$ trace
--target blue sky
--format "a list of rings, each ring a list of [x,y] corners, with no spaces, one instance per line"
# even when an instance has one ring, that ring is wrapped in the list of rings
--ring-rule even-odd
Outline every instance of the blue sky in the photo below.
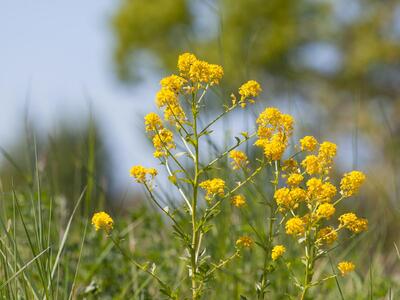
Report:
[[[66,1],[26,1],[12,0],[0,2],[0,145],[7,148],[11,146],[18,138],[23,129],[24,108],[28,107],[29,117],[42,134],[53,133],[61,122],[67,121],[72,130],[83,124],[88,113],[88,98],[92,99],[93,110],[107,147],[116,182],[125,185],[129,183],[127,172],[131,164],[146,161],[156,163],[149,155],[144,154],[148,148],[144,142],[137,143],[138,138],[143,138],[139,130],[142,121],[139,117],[152,108],[154,94],[158,85],[158,79],[142,83],[139,87],[129,88],[121,85],[115,77],[113,70],[112,57],[113,44],[109,20],[119,1],[70,0]]]

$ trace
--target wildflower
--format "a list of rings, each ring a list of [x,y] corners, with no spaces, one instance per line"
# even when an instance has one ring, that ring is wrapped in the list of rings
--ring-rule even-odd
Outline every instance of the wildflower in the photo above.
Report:
[[[148,114],[147,114],[144,119],[145,119],[145,128],[146,132],[159,130],[163,127],[162,122],[162,121],[158,115],[156,113],[152,112]]]
[[[325,141],[320,146],[318,156],[323,159],[328,161],[332,159],[335,155],[336,156],[337,149],[337,145],[331,142]]]
[[[186,118],[186,115],[183,109],[179,103],[176,104],[167,106],[164,111],[164,116],[165,120],[169,121],[171,125],[175,126],[180,127],[181,124],[185,122]]]
[[[309,175],[312,175],[321,173],[321,167],[320,162],[317,156],[313,155],[309,155],[305,157],[305,158],[301,163],[301,164],[305,170]]]
[[[321,192],[318,201],[321,202],[330,202],[337,192],[337,189],[332,183],[328,182],[324,182],[321,188]]]
[[[353,172],[346,173],[342,179],[340,184],[342,196],[349,197],[353,195],[357,194],[366,177],[365,176],[362,172],[358,171],[351,171]]]
[[[153,144],[156,150],[153,155],[157,158],[168,155],[168,151],[166,150],[173,149],[176,147],[176,146],[173,139],[173,132],[168,129],[164,128],[157,132],[157,133],[153,138]]]
[[[339,217],[340,226],[346,228],[354,233],[359,233],[368,229],[368,220],[367,220],[363,218],[359,218],[353,213],[345,213]]]
[[[318,142],[315,137],[311,136],[305,136],[300,140],[301,150],[305,151],[309,151],[311,152],[315,150],[315,149],[318,144]]]
[[[259,83],[257,81],[251,80],[242,85],[239,89],[239,93],[241,97],[240,102],[239,102],[242,108],[245,108],[247,104],[246,100],[247,98],[249,103],[254,103],[254,99],[250,99],[253,97],[257,97],[260,93],[262,90]]]
[[[261,145],[263,148],[265,157],[272,161],[275,161],[280,160],[286,148],[286,145],[284,141],[280,139],[280,136],[275,134],[272,138],[271,140],[260,140],[260,142],[255,144],[257,145]]]
[[[308,180],[306,184],[307,186],[307,195],[310,201],[315,200],[317,200],[320,196],[322,191],[323,183],[321,179],[313,177]]]
[[[180,72],[180,75],[185,77],[188,76],[189,71],[194,62],[198,61],[197,60],[196,56],[190,53],[184,53],[180,55],[178,59],[178,68]]]
[[[232,197],[231,201],[232,205],[233,205],[238,208],[239,208],[245,205],[246,204],[246,200],[244,196],[242,195],[236,195]]]
[[[290,190],[290,195],[294,202],[295,201],[297,203],[301,202],[305,200],[307,196],[307,192],[304,189],[297,187]]]
[[[160,108],[166,107],[169,106],[174,106],[178,104],[178,95],[172,90],[166,88],[162,88],[156,95],[156,105]]]
[[[323,228],[318,231],[317,236],[318,240],[319,240],[327,244],[327,245],[331,244],[337,240],[338,235],[336,231],[333,227],[329,226]]]
[[[100,230],[104,230],[107,234],[110,233],[113,228],[113,219],[107,213],[103,212],[98,212],[94,214],[92,218],[92,224],[95,228],[96,231]]]
[[[343,261],[337,264],[339,265],[337,266],[340,271],[342,276],[344,276],[353,271],[354,271],[355,267],[355,265],[351,262],[347,261]]]
[[[296,199],[293,199],[288,188],[281,188],[277,190],[276,190],[274,194],[274,198],[278,206],[280,206],[284,211],[284,208],[290,208],[288,209],[296,208],[298,205],[295,200]]]
[[[288,114],[282,114],[281,117],[281,124],[285,132],[285,136],[286,134],[288,136],[292,134],[293,128],[294,120],[292,116]]]
[[[287,184],[290,186],[297,186],[303,181],[304,177],[302,175],[297,173],[293,173],[292,175],[291,173],[287,179]]]
[[[235,170],[246,167],[246,166],[248,163],[247,157],[245,153],[241,151],[237,150],[232,150],[230,153],[230,157],[233,161],[232,162],[233,169]]]
[[[250,248],[252,246],[253,242],[253,241],[250,237],[246,236],[244,236],[240,237],[236,242],[236,245],[240,247]]]
[[[296,160],[292,158],[285,160],[282,165],[282,171],[284,172],[293,173],[298,171],[298,164]]]
[[[178,93],[182,87],[186,82],[187,81],[183,78],[174,74],[164,78],[160,81],[160,84],[163,89],[167,89],[172,91],[176,93]]]
[[[211,200],[215,195],[223,196],[224,194],[225,185],[225,181],[219,178],[215,178],[213,179],[212,179],[201,182],[199,186],[206,191],[206,200]]]
[[[335,212],[335,208],[332,204],[328,203],[324,203],[320,205],[319,205],[317,209],[316,213],[318,217],[323,218],[329,219]]]
[[[157,170],[153,168],[146,168],[140,165],[139,165],[131,168],[130,173],[132,175],[130,176],[135,178],[136,182],[141,183],[146,183],[147,181],[147,176],[148,174],[151,178],[152,180],[158,174]]]
[[[189,78],[192,82],[200,84],[203,83],[209,84],[211,85],[218,84],[221,79],[223,75],[223,70],[221,66],[213,64],[210,64],[204,61],[196,60],[191,65],[189,71]]]
[[[281,118],[281,113],[277,108],[271,107],[270,108],[266,108],[259,116],[256,121],[256,123],[263,127],[267,127],[269,125],[275,127],[279,125]]]
[[[304,233],[305,228],[303,227],[305,226],[304,222],[301,218],[297,217],[293,217],[287,221],[285,226],[286,232],[287,234],[292,235],[298,235]]]
[[[274,260],[274,261],[281,257],[284,253],[285,253],[286,249],[283,245],[278,245],[274,246],[272,250],[271,255],[272,260]]]

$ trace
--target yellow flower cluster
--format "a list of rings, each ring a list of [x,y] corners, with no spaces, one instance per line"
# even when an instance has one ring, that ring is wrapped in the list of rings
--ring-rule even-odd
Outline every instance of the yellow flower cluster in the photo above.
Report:
[[[257,133],[258,139],[255,144],[257,146],[263,148],[264,154],[268,160],[272,161],[276,160],[280,160],[286,148],[287,148],[289,139],[292,134],[293,130],[293,124],[294,122],[293,117],[287,114],[283,114],[276,108],[267,108],[261,113],[257,119],[258,129]]]
[[[305,136],[300,140],[301,150],[305,151],[309,151],[311,152],[315,150],[318,145],[318,142],[316,138],[312,136]]]
[[[196,56],[190,53],[185,53],[180,55],[178,61],[178,68],[182,77],[188,80],[190,80],[197,89],[203,87],[204,84],[212,86],[219,83],[222,78],[224,73],[222,67],[218,65],[214,64],[209,64],[208,62],[202,61],[197,59]]]
[[[244,152],[237,150],[232,150],[229,155],[232,160],[232,166],[234,170],[245,168],[249,162],[248,161],[246,154]]]
[[[274,246],[271,253],[271,257],[273,261],[277,260],[279,258],[286,252],[286,248],[282,245],[278,245]]]
[[[104,230],[107,234],[109,234],[113,228],[114,221],[113,220],[107,213],[103,212],[98,212],[94,214],[92,218],[92,224],[95,228],[96,231],[100,230]]]
[[[285,226],[286,232],[287,234],[292,235],[299,235],[305,232],[305,224],[303,220],[301,218],[297,217],[293,217],[287,221]]]
[[[148,175],[149,177],[150,175],[150,179],[154,179],[155,175],[156,177],[158,173],[156,169],[152,168],[146,168],[142,166],[138,165],[131,168],[130,173],[131,177],[135,178],[136,182],[141,183],[148,183],[149,181]]]
[[[262,90],[260,85],[258,82],[254,80],[250,80],[242,85],[239,89],[239,93],[241,97],[239,101],[240,106],[244,109],[247,105],[247,101],[249,103],[253,103],[255,102],[253,98],[256,97],[260,94]]]
[[[328,226],[323,228],[318,231],[317,236],[318,241],[319,241],[328,245],[333,243],[337,240],[338,236],[338,234],[336,230],[331,226]]]
[[[353,271],[354,271],[355,267],[355,265],[351,262],[347,261],[343,261],[338,264],[338,268],[341,273],[342,276],[344,276]]]
[[[253,242],[253,241],[250,237],[246,236],[244,236],[240,237],[236,242],[236,245],[240,247],[250,248],[252,246]]]
[[[307,174],[311,175],[320,174],[325,174],[329,173],[331,167],[333,162],[333,158],[335,157],[337,152],[337,148],[336,144],[326,141],[319,145],[318,155],[309,155],[305,157],[301,164],[305,170]],[[306,150],[311,151],[310,149],[315,149],[317,145],[316,139],[310,136],[306,136],[308,137],[303,138],[301,142],[301,148]]]
[[[152,140],[154,148],[155,148],[154,157],[158,158],[168,156],[168,151],[176,148],[175,141],[174,143],[173,135],[172,131],[164,127],[161,118],[155,113],[151,112],[144,117],[145,121],[146,131],[152,133]]]
[[[276,190],[274,194],[274,198],[277,204],[280,208],[280,211],[284,211],[287,209],[294,209],[298,207],[300,199],[296,198],[292,192],[289,188],[281,188]],[[298,193],[298,189],[295,189],[295,193]]]
[[[238,208],[239,208],[245,205],[246,204],[246,200],[244,196],[242,195],[236,195],[232,197],[231,201],[232,205]]]
[[[341,192],[343,196],[348,197],[352,196],[358,193],[358,192],[366,177],[365,176],[362,172],[358,171],[352,171],[352,172],[344,174],[344,176],[341,181],[340,188],[341,186]]]
[[[296,173],[291,173],[287,179],[287,184],[290,186],[299,186],[301,182],[302,182],[304,178],[303,175]]]
[[[206,200],[210,200],[217,195],[219,196],[223,196],[224,194],[225,185],[225,181],[219,178],[215,178],[213,179],[207,180],[200,183],[199,186],[206,191]]]
[[[317,209],[316,214],[319,218],[324,218],[328,219],[334,214],[336,210],[334,206],[330,203],[322,203],[324,204],[320,204]]]
[[[339,217],[340,227],[346,228],[347,229],[354,233],[359,233],[368,229],[368,220],[361,218],[357,217],[356,214],[352,213],[345,213]]]

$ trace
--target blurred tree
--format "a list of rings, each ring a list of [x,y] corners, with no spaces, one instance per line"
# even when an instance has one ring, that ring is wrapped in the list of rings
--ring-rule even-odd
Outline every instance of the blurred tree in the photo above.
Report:
[[[362,89],[364,95],[381,95],[393,97],[400,92],[400,4],[398,0],[377,1],[373,0],[336,1],[322,0],[317,1],[303,0],[210,0],[206,1],[184,0],[121,0],[121,5],[113,19],[113,27],[116,37],[115,60],[120,78],[130,82],[137,74],[138,67],[143,60],[139,54],[148,53],[159,62],[159,66],[174,70],[177,55],[184,51],[192,51],[207,60],[223,64],[227,75],[225,83],[235,85],[250,74],[258,78],[263,75],[276,80],[277,88],[283,84],[304,92],[304,84],[311,82],[334,91],[348,91],[353,92]]]

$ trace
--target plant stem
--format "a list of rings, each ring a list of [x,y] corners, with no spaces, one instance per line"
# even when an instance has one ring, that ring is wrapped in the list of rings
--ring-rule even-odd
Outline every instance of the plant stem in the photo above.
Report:
[[[198,248],[197,225],[197,219],[196,221],[197,213],[197,199],[198,195],[199,175],[199,138],[197,130],[197,115],[198,113],[195,98],[193,95],[192,104],[193,121],[194,149],[194,168],[193,190],[192,209],[192,245],[190,250],[191,258],[191,267],[192,295],[192,299],[194,300],[198,298],[198,290],[196,278],[197,268],[197,258]]]

